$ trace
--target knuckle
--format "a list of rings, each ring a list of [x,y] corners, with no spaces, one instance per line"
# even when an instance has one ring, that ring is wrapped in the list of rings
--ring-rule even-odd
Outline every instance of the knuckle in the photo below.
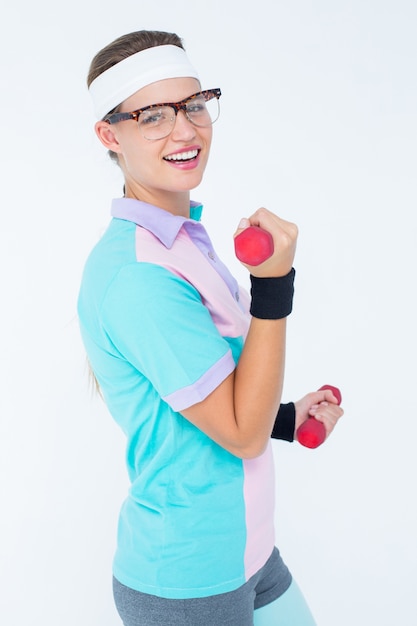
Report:
[[[289,222],[289,231],[292,237],[295,239],[297,238],[299,233],[299,229],[297,225],[293,223]]]
[[[256,212],[257,217],[260,218],[264,218],[270,214],[270,212],[264,207],[260,207]]]

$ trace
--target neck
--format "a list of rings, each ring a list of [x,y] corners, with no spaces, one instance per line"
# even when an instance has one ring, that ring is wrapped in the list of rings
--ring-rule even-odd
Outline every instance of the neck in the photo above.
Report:
[[[190,213],[190,191],[174,192],[167,192],[151,190],[140,188],[136,185],[132,185],[125,181],[125,197],[139,200],[158,207],[167,211],[173,214],[188,218]]]

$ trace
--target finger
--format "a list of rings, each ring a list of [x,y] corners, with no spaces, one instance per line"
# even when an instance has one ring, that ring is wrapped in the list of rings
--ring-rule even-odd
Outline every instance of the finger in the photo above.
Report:
[[[249,218],[251,224],[258,226],[272,233],[278,229],[289,235],[292,240],[297,238],[298,232],[298,227],[293,223],[285,220],[263,207],[261,207],[253,214]]]
[[[339,406],[335,405],[329,405],[323,408],[321,404],[316,410],[313,410],[312,415],[319,421],[324,422],[322,423],[328,422],[335,425],[340,418],[341,418],[343,414],[343,410]]]
[[[251,224],[250,220],[247,218],[242,218],[240,221],[234,234],[234,238],[244,230],[250,226]]]
[[[325,400],[334,404],[339,404],[339,400],[330,389],[325,389],[324,392],[325,396]]]
[[[338,398],[334,395],[332,391],[328,389],[321,389],[316,392],[311,393],[312,400],[315,404],[324,403],[330,403],[338,406]]]

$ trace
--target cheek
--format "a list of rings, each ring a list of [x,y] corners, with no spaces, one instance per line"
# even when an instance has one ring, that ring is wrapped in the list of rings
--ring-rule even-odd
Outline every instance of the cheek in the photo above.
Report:
[[[135,151],[139,149],[140,141],[141,137],[139,133],[139,130],[136,125],[129,127],[129,122],[119,124],[119,127],[117,137],[118,143],[119,141],[120,153],[126,158],[134,154]],[[125,126],[121,125],[125,123]]]
[[[149,149],[149,145],[142,145],[143,141],[141,137],[136,133],[132,133],[120,139],[120,152],[121,162],[123,162],[127,172],[128,171],[132,174],[139,174],[152,171],[155,166],[155,161]]]
[[[207,160],[208,158],[211,146],[213,132],[212,131],[212,127],[203,130],[203,132],[200,131],[200,135],[201,139],[205,145],[206,151],[205,159]]]
[[[155,163],[151,157],[143,158],[143,154],[137,149],[125,152],[124,157],[125,174],[128,173],[133,178],[140,180],[150,179],[155,173]]]
[[[213,135],[213,131],[212,127],[209,127],[207,130],[207,144],[208,148],[210,148],[212,140]]]

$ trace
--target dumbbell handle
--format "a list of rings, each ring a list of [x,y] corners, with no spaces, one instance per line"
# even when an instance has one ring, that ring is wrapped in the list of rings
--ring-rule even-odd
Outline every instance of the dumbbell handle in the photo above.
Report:
[[[310,448],[316,448],[323,443],[326,437],[326,431],[323,423],[310,416],[297,430],[297,441],[304,446]],[[338,404],[340,405],[342,399],[340,390],[336,387],[329,385],[324,385],[318,390],[331,390],[336,399]]]

